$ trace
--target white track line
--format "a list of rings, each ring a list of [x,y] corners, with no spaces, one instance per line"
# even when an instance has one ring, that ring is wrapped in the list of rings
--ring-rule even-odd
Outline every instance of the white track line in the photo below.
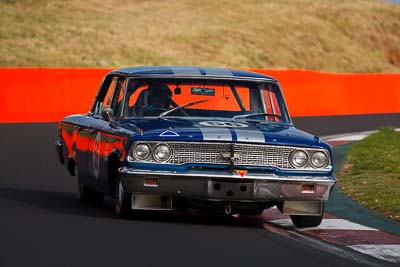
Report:
[[[376,229],[372,228],[355,223],[342,219],[323,219],[322,223],[319,226],[315,227],[304,228],[298,229],[299,231],[312,230],[360,230],[379,231]],[[285,227],[293,227],[293,225],[290,219],[277,219],[279,220],[275,220],[269,221],[269,222],[280,225],[280,226]]]
[[[353,134],[355,135],[350,135],[339,137],[328,139],[324,139],[324,140],[329,142],[336,141],[359,141],[363,139],[369,135],[370,134]]]
[[[353,245],[348,247],[351,248],[357,251],[377,258],[396,263],[400,263],[400,245]]]
[[[330,141],[328,142],[337,141],[357,141],[361,140],[369,135],[378,132],[376,131],[366,131],[362,132],[350,133],[343,134],[333,135],[321,137],[324,141]],[[400,128],[396,128],[395,131],[400,132]]]
[[[387,261],[395,263],[400,263],[400,245],[379,245],[375,244],[371,245],[364,245],[357,245],[347,246],[350,248],[361,253],[365,254]],[[365,226],[342,219],[323,219],[322,223],[317,227],[313,227],[307,228],[297,229],[298,231],[315,230],[356,230],[379,231],[379,230]],[[336,141],[358,141],[363,139],[369,135],[377,131],[369,131],[367,132],[354,133],[330,136],[322,137],[322,139],[329,142]],[[288,228],[293,228],[294,226],[290,219],[278,219],[274,220],[270,220],[269,222],[275,224]],[[396,128],[395,131],[400,132],[400,128]],[[273,209],[277,209],[274,206]]]

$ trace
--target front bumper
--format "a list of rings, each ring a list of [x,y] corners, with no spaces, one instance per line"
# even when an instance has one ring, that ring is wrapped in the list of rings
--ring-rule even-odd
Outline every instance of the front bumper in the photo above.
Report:
[[[133,194],[165,195],[166,196],[194,198],[212,200],[264,201],[267,202],[279,202],[291,200],[298,201],[324,201],[328,200],[331,189],[336,182],[335,176],[284,176],[277,176],[273,174],[253,173],[249,173],[242,178],[240,175],[234,172],[208,171],[200,171],[194,170],[182,173],[178,172],[145,170],[122,167],[119,170],[121,180],[125,190]],[[145,178],[158,178],[158,186],[148,186],[144,184]],[[308,190],[304,190],[304,185],[308,185]],[[314,190],[309,190],[310,186]]]

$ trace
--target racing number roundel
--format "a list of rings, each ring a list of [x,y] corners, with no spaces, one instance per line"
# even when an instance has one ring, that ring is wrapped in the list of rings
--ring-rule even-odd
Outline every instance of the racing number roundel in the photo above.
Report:
[[[243,123],[234,122],[216,121],[203,121],[198,123],[203,126],[216,127],[230,127],[241,128],[248,127],[248,125]]]
[[[92,154],[93,170],[93,174],[96,179],[99,177],[100,154],[100,150],[101,134],[99,133],[98,132],[94,141],[93,149]]]

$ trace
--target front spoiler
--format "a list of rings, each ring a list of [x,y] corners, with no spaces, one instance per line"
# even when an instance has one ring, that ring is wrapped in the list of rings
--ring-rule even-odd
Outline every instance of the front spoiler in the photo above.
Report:
[[[288,200],[305,201],[324,201],[328,200],[331,189],[336,182],[336,178],[332,176],[279,176],[272,174],[254,173],[245,175],[243,178],[237,173],[214,171],[202,171],[194,170],[182,173],[181,172],[159,171],[135,169],[123,167],[119,169],[121,180],[126,191],[136,194],[142,194],[163,195],[175,197],[184,197],[199,198],[211,200],[231,200],[280,202]],[[144,186],[144,178],[159,178],[159,184],[155,187]],[[314,185],[315,190],[312,192],[302,190],[302,185]],[[221,189],[217,190],[215,186],[217,183],[221,185]],[[241,186],[246,186],[246,191],[241,191]]]

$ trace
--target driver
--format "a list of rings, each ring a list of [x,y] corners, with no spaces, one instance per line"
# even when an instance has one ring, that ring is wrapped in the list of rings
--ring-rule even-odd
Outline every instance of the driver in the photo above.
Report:
[[[168,110],[172,102],[172,93],[168,86],[164,83],[150,83],[148,87],[145,91],[144,99],[144,103],[143,107],[145,115],[158,115],[162,112]]]

